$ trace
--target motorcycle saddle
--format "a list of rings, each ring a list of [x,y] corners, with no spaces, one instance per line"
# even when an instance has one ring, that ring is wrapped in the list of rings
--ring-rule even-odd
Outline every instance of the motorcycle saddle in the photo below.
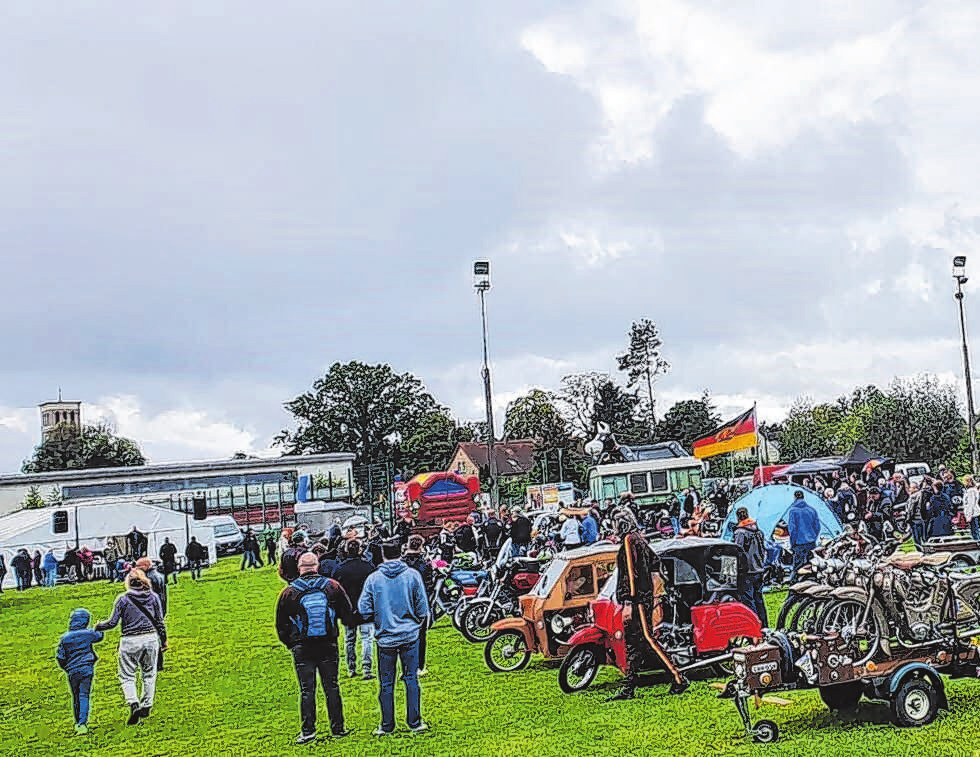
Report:
[[[900,570],[909,570],[919,566],[938,567],[947,563],[950,559],[951,555],[948,553],[939,553],[926,555],[919,553],[896,553],[884,559],[884,564],[894,567]]]

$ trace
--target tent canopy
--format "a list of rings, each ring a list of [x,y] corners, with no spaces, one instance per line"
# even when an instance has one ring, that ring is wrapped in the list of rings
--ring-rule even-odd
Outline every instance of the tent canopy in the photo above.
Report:
[[[721,530],[722,537],[731,540],[737,521],[735,515],[737,509],[742,506],[748,509],[749,517],[755,520],[766,539],[770,538],[777,524],[781,521],[785,522],[796,491],[802,491],[806,502],[816,510],[821,524],[820,536],[829,539],[835,537],[843,531],[841,524],[825,502],[812,491],[797,486],[777,484],[757,488],[752,490],[732,505]]]

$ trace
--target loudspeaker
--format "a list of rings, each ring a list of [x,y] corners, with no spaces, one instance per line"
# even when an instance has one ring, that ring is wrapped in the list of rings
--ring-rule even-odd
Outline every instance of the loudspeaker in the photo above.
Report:
[[[207,505],[205,496],[203,493],[199,494],[195,493],[192,500],[193,506],[193,520],[203,520],[207,518]]]
[[[69,532],[69,528],[68,511],[64,510],[58,510],[53,512],[52,521],[52,530],[54,534],[64,534]]]

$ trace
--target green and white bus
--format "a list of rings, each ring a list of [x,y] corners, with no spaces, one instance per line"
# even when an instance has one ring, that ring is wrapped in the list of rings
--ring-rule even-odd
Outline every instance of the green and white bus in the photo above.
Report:
[[[696,488],[701,491],[705,465],[697,458],[689,456],[646,459],[621,463],[608,463],[592,467],[589,472],[589,491],[592,498],[599,502],[607,498],[616,501],[622,492],[632,492],[638,507],[645,509],[662,507],[686,488]]]

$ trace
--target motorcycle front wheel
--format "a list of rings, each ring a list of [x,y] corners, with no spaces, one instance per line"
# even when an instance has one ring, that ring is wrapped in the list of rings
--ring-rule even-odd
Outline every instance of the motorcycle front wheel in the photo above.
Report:
[[[865,603],[852,599],[830,601],[822,608],[816,622],[816,633],[836,633],[855,642],[857,660],[853,660],[855,665],[863,664],[871,660],[879,649],[885,649],[883,614],[876,604],[872,604],[866,620],[862,625],[861,621],[865,613]]]
[[[492,672],[517,672],[526,667],[531,658],[531,652],[528,648],[524,634],[514,630],[505,630],[496,633],[487,641],[485,651],[485,662]]]
[[[489,605],[489,600],[478,600],[470,603],[463,612],[461,619],[460,629],[465,639],[473,643],[485,642],[493,633],[492,624],[504,617],[504,613],[498,604]]]
[[[559,672],[559,686],[564,693],[571,694],[582,690],[588,687],[597,675],[603,656],[602,649],[595,645],[587,644],[575,648],[563,659]]]

